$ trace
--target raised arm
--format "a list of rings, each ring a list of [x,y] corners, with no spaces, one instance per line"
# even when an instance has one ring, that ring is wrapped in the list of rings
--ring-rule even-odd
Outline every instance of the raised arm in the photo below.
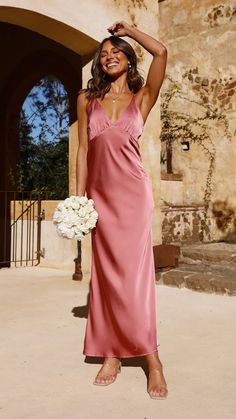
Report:
[[[155,103],[158,97],[160,89],[164,79],[167,60],[167,50],[165,46],[160,42],[149,35],[141,31],[136,28],[129,25],[123,21],[114,23],[111,27],[107,28],[109,32],[116,36],[128,36],[133,39],[137,42],[150,53],[153,57],[147,76],[146,82],[145,86],[141,89],[140,93],[142,97],[141,105],[144,113],[146,117]]]
[[[87,178],[88,171],[87,170],[87,154],[88,148],[87,125],[87,113],[86,109],[87,105],[87,100],[85,97],[85,93],[81,92],[78,96],[77,105],[78,130],[79,143],[76,160],[76,195],[85,195]]]

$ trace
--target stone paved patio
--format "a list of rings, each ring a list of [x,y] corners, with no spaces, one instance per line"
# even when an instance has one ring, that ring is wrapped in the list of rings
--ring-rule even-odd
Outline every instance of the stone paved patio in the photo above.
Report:
[[[72,272],[53,269],[37,268],[1,269],[0,274],[1,295],[0,314],[1,345],[0,350],[1,367],[0,394],[0,419],[175,419],[204,419],[210,417],[216,419],[235,419],[236,367],[236,336],[234,322],[236,315],[236,297],[195,292],[185,288],[180,289],[161,285],[156,285],[158,306],[158,327],[160,343],[160,355],[164,365],[169,388],[169,398],[165,401],[151,400],[146,392],[146,378],[142,368],[143,362],[142,358],[123,360],[122,371],[114,385],[105,387],[91,385],[102,360],[92,358],[86,359],[82,354],[83,340],[86,322],[87,311],[88,283],[71,281]]]

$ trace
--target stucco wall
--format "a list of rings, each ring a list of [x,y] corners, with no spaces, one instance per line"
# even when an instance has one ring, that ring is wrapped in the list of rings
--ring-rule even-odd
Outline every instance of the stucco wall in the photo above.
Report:
[[[46,2],[35,0],[10,0],[0,1],[0,21],[15,24],[44,36],[80,55],[83,68],[83,86],[85,86],[90,75],[91,58],[96,47],[103,38],[109,35],[106,28],[119,19],[123,19],[145,31],[154,37],[158,37],[158,3],[151,0],[102,0],[98,2],[93,0],[84,1],[70,0],[66,2],[62,0],[50,0]],[[143,163],[152,184],[155,204],[155,210],[153,220],[153,241],[156,245],[161,242],[160,186],[160,144],[159,140],[160,128],[160,111],[159,100],[151,113],[146,124],[144,132],[140,142]],[[75,163],[76,151],[78,146],[77,123],[73,122],[70,127],[70,194],[74,193],[75,187]],[[145,76],[151,59],[150,55],[128,38],[126,39],[133,44],[139,59],[139,67]],[[82,244],[82,251],[84,263],[84,271],[89,274],[91,249],[89,238]],[[45,221],[44,238],[54,238],[52,227],[47,224],[51,221]],[[71,265],[76,254],[72,245],[71,250]],[[59,249],[60,245],[55,237],[54,246]],[[58,258],[58,267],[60,264],[60,258]],[[61,252],[65,252],[62,247]]]
[[[222,2],[215,0],[192,2],[181,0],[177,3],[167,0],[160,4],[160,36],[167,43],[169,51],[169,58],[167,72],[172,78],[178,82],[183,90],[183,94],[172,102],[172,108],[180,112],[194,116],[201,116],[205,111],[204,107],[192,102],[196,101],[217,110],[221,113],[225,113],[229,121],[232,134],[235,129],[235,108],[236,104],[235,95],[236,80],[235,76],[236,72],[235,65],[236,59],[235,36],[236,23],[234,7],[235,1],[224,1],[222,7]],[[225,136],[221,122],[209,120],[205,122],[211,127],[211,141],[205,141],[205,145],[211,152],[215,148],[216,155],[215,160],[216,164],[213,176],[213,198],[221,198],[226,195],[235,192],[236,167],[235,163],[236,153],[236,142],[235,137],[230,140]],[[179,142],[174,144],[174,154],[173,158],[174,172],[180,172],[184,174],[184,193],[183,197],[184,203],[202,202],[206,179],[207,170],[209,165],[209,158],[204,153],[203,149],[197,144],[191,144],[189,152],[183,152]],[[163,91],[169,86],[166,80]]]
[[[189,121],[191,129],[189,136],[179,128],[178,139],[173,142],[173,156],[172,160],[174,173],[181,173],[183,177],[182,186],[168,185],[168,195],[163,191],[162,195],[164,202],[168,196],[169,204],[174,203],[189,205],[193,204],[204,205],[204,195],[212,204],[218,200],[224,200],[231,196],[236,194],[236,140],[235,136],[236,118],[235,110],[236,104],[235,94],[236,86],[235,70],[236,56],[235,36],[236,24],[236,6],[234,1],[206,0],[193,1],[183,0],[176,2],[165,0],[159,4],[159,15],[160,37],[167,45],[169,52],[169,58],[167,68],[167,75],[171,77],[172,81],[166,78],[163,88],[162,102],[167,101],[165,93],[176,88],[176,92],[171,99],[168,106],[171,117],[176,123],[175,129]],[[189,141],[190,147],[189,151],[183,151],[182,139]],[[224,121],[228,124],[228,133],[225,129]],[[162,144],[164,158],[166,145]],[[161,170],[166,171],[164,162]],[[203,118],[199,125],[197,118]],[[212,239],[218,236],[215,231]]]

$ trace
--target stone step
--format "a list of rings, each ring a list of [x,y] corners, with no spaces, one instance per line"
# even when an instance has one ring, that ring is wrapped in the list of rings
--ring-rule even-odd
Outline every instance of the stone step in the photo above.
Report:
[[[180,288],[185,287],[197,291],[207,292],[209,293],[226,294],[230,296],[236,296],[236,273],[231,271],[220,272],[204,269],[193,270],[187,270],[187,266],[183,267],[183,266],[176,269],[172,269],[168,271],[164,272],[156,272],[156,283]]]
[[[207,261],[211,263],[229,263],[236,264],[236,244],[220,243],[211,243],[207,244],[203,244],[184,246],[181,247],[181,254],[180,261],[189,264],[193,264],[193,261],[200,262]]]
[[[211,263],[207,261],[195,264],[184,263],[180,262],[178,267],[181,271],[194,272],[200,273],[211,272],[217,275],[229,275],[236,276],[236,267],[234,263],[226,262],[222,263]]]

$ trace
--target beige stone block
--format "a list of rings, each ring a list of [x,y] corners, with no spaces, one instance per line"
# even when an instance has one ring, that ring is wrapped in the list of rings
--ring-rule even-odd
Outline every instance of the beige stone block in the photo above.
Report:
[[[236,277],[233,278],[232,276],[226,277],[225,276],[221,278],[219,277],[214,279],[211,284],[212,288],[213,291],[217,293],[223,294],[225,293],[229,295],[235,296],[236,294]]]
[[[164,272],[162,274],[162,280],[164,285],[168,285],[180,287],[183,287],[185,282],[186,272],[181,271],[177,270],[170,270],[172,271]]]
[[[212,282],[214,278],[214,276],[210,273],[205,274],[201,273],[202,274],[194,274],[190,276],[186,277],[185,281],[186,287],[197,291],[212,292]]]
[[[163,202],[175,205],[181,205],[183,202],[183,182],[181,181],[169,181],[161,180],[161,197]]]

